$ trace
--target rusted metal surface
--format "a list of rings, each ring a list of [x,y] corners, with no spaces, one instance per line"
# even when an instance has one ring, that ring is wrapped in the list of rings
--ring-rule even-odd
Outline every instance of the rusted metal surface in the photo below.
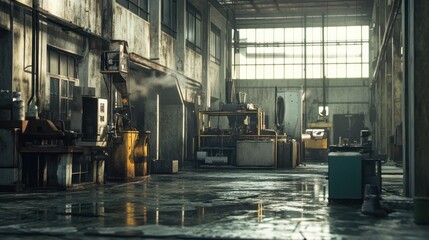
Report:
[[[134,153],[134,149],[137,139],[138,141],[138,137],[139,131],[123,131],[118,134],[122,137],[122,142],[115,144],[112,155],[112,157],[108,162],[108,178],[111,179],[125,180],[130,179],[135,177],[135,165],[134,161],[135,157]]]

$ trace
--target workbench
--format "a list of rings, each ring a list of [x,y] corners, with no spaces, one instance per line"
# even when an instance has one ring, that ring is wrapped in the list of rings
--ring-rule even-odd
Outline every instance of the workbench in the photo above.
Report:
[[[85,149],[86,148],[73,146],[66,147],[50,146],[29,146],[20,148],[20,153],[22,161],[22,181],[25,187],[52,187],[62,189],[70,189],[80,184],[89,183],[104,183],[104,160],[94,160],[83,158]]]

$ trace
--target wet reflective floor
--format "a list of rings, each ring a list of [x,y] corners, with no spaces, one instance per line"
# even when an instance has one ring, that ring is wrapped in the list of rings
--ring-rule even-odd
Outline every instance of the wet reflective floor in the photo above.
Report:
[[[153,175],[138,182],[107,184],[99,188],[69,192],[42,191],[30,193],[0,193],[0,239],[129,239],[298,239],[351,239],[429,239],[429,227],[413,224],[413,211],[397,209],[387,217],[382,219],[361,215],[359,204],[329,204],[326,175],[327,167],[319,164],[309,165],[292,170],[234,170],[204,169],[183,171],[175,175]]]

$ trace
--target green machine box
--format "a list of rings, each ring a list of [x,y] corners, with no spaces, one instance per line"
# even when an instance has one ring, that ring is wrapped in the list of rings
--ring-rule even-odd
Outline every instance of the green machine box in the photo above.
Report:
[[[362,156],[360,153],[352,152],[330,152],[328,160],[328,169],[329,185],[328,189],[329,195],[329,199],[344,199],[357,200],[362,199]]]

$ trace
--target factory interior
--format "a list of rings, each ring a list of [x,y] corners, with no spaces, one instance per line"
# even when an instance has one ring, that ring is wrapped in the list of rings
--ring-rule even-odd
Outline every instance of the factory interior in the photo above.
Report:
[[[429,1],[420,0],[70,0],[0,0],[0,239],[429,239],[429,142],[426,134],[429,129],[429,69],[429,28]]]

